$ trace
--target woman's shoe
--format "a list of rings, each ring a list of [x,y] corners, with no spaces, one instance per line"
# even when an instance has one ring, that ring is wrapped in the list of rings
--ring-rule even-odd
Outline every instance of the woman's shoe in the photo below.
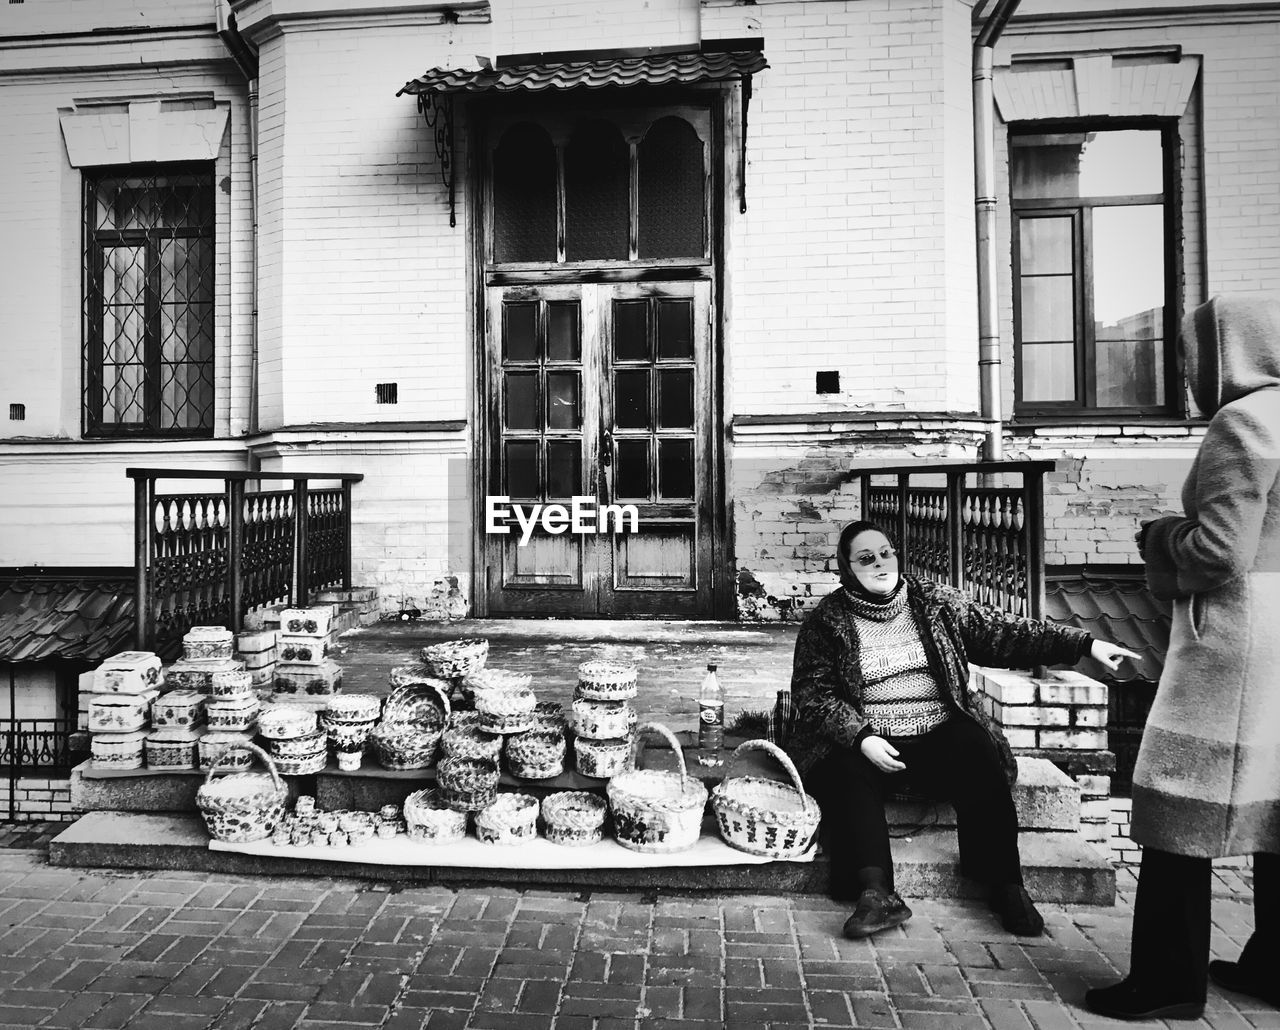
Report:
[[[1263,1001],[1280,1009],[1280,982],[1274,981],[1267,983],[1242,968],[1240,963],[1221,960],[1213,960],[1208,965],[1209,977],[1217,986],[1230,991],[1247,995]]]
[[[1043,933],[1044,921],[1022,884],[1008,884],[994,889],[989,900],[990,907],[999,915],[1003,928],[1016,935],[1030,937],[1038,937]]]
[[[1200,1018],[1204,1011],[1204,1001],[1179,1000],[1170,995],[1168,988],[1156,989],[1134,986],[1127,979],[1109,987],[1088,990],[1085,995],[1085,1005],[1091,1012],[1118,1020],[1138,1020],[1161,1019],[1187,1020]]]
[[[860,939],[901,924],[911,918],[912,912],[896,892],[887,891],[876,887],[863,889],[853,913],[845,923],[843,930],[844,936],[851,939]]]

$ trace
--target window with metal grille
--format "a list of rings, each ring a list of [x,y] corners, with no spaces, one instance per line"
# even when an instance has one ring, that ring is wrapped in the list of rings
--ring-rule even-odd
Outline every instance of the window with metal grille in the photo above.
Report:
[[[134,167],[103,169],[85,177],[85,318],[84,418],[86,435],[211,436],[213,427],[214,181],[210,166],[156,166],[143,172]]]

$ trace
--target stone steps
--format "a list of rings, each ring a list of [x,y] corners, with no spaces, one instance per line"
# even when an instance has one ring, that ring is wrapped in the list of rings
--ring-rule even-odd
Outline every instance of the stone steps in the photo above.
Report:
[[[195,814],[96,812],[87,814],[51,841],[49,864],[61,867],[155,869],[247,875],[344,877],[451,884],[500,883],[524,888],[551,887],[592,890],[738,891],[752,893],[825,893],[830,869],[821,853],[812,863],[775,862],[761,865],[627,869],[528,870],[518,867],[518,849],[512,851],[513,865],[510,869],[451,868],[428,864],[407,867],[360,862],[358,849],[343,850],[344,861],[257,856],[209,850],[203,821]],[[1026,831],[1020,839],[1027,888],[1038,901],[1065,904],[1114,905],[1115,873],[1109,862],[1077,833]],[[898,890],[909,898],[971,897],[980,895],[978,886],[958,875],[954,830],[939,827],[893,842]],[[424,846],[424,862],[430,863],[430,846]]]

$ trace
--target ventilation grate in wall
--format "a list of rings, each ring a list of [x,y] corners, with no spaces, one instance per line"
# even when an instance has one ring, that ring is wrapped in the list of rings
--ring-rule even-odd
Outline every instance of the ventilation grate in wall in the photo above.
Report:
[[[839,375],[839,371],[818,371],[816,374],[816,392],[819,394],[836,394],[840,392]]]
[[[376,394],[376,403],[381,404],[398,404],[398,383],[380,383],[375,386]]]
[[[25,405],[20,403],[11,403],[9,406],[9,419],[12,421],[20,421],[25,420]],[[9,1],[14,3],[14,0]],[[21,0],[16,1],[21,3]]]

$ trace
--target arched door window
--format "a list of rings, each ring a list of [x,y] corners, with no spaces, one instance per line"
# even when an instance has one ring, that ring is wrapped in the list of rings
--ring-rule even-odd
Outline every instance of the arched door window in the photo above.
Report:
[[[705,205],[703,201],[705,173],[702,142],[691,124],[682,118],[669,115],[652,124],[639,146],[638,161],[638,257],[643,258],[674,258],[703,253],[705,245]]]
[[[546,129],[528,122],[520,122],[508,128],[501,138],[493,156],[494,258],[496,262],[553,262],[557,256],[556,224],[557,220],[557,157],[552,140]]]

